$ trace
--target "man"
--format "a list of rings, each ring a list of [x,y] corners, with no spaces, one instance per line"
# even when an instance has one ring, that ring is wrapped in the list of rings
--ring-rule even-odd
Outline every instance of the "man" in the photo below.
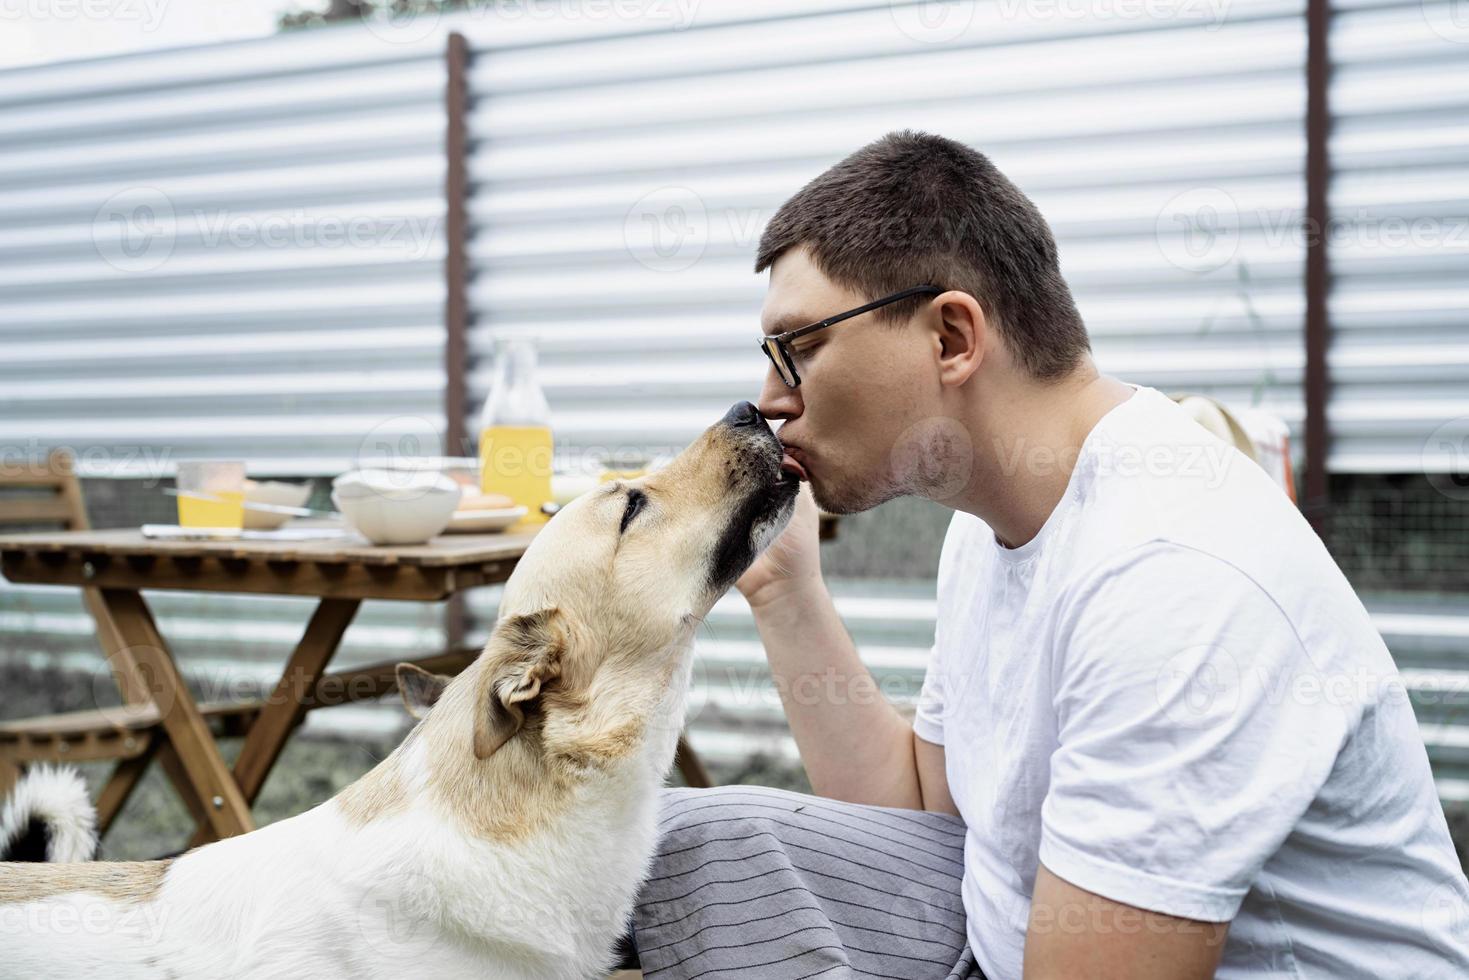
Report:
[[[986,976],[992,979],[1469,977],[1469,886],[1457,863],[1410,705],[1388,652],[1351,588],[1295,508],[1258,466],[1207,433],[1161,393],[1098,374],[1047,225],[1030,201],[980,154],[949,140],[905,131],[867,146],[814,180],[784,205],[765,229],[755,267],[771,273],[762,319],[769,370],[758,404],[810,484],[789,529],[737,585],[751,606],[816,798],[744,788],[667,792],[662,843],[634,925],[645,972],[654,977]],[[955,510],[939,562],[937,642],[912,723],[877,693],[822,584],[814,507],[853,514],[905,493],[929,498]]]

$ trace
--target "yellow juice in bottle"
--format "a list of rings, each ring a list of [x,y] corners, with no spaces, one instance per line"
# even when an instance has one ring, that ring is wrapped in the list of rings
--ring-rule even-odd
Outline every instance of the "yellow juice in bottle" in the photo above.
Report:
[[[548,426],[491,425],[481,430],[479,442],[481,483],[481,492],[507,495],[518,505],[527,507],[527,513],[520,523],[536,525],[548,519],[541,509],[542,504],[552,500],[551,484],[553,452],[552,432]]]
[[[238,528],[243,526],[245,495],[243,491],[208,491],[208,496],[219,499],[213,500],[181,495],[177,498],[179,522],[182,527]]]

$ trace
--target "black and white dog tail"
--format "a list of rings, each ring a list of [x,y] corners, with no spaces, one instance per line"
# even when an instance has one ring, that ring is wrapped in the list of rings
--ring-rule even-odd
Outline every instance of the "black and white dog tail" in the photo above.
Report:
[[[74,770],[37,766],[20,779],[11,795],[0,808],[0,861],[73,862],[92,860],[97,847],[96,813],[81,775]]]

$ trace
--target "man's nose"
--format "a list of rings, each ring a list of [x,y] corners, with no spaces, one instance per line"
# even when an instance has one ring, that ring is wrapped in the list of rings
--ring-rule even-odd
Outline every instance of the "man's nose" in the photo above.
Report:
[[[793,389],[786,386],[772,366],[767,370],[765,380],[759,397],[757,409],[767,421],[788,420],[798,417],[802,411],[800,388]]]
[[[741,401],[732,406],[722,419],[723,424],[733,427],[744,427],[760,424],[764,421],[755,406],[750,401]]]

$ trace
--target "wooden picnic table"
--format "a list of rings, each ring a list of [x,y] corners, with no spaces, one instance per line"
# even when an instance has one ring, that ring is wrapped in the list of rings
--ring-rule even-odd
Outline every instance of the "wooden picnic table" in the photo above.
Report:
[[[170,775],[201,826],[194,843],[252,831],[251,806],[290,735],[311,705],[326,669],[363,599],[439,602],[467,589],[505,582],[540,528],[525,531],[442,535],[423,545],[373,546],[356,537],[288,541],[274,540],[190,541],[145,538],[140,529],[63,531],[0,535],[0,573],[15,583],[95,588],[112,623],[99,625],[100,638],[128,709],[155,713],[178,764]],[[317,597],[319,601],[277,684],[248,724],[243,745],[233,767],[226,764],[202,711],[183,681],[176,662],[143,597],[143,589]],[[835,536],[835,519],[823,516],[822,539]],[[109,794],[117,807],[130,791],[131,783]]]

